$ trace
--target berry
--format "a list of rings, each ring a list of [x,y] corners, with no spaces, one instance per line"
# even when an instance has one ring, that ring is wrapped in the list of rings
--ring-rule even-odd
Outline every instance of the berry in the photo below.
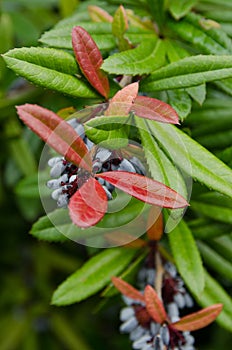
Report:
[[[88,179],[91,175],[89,173],[79,168],[62,157],[54,157],[48,160],[48,166],[51,167],[50,174],[52,179],[47,182],[47,187],[53,190],[51,197],[57,201],[57,206],[63,208],[67,207],[71,197]],[[96,151],[93,160],[93,165],[92,170],[94,174],[102,172],[120,170],[137,173],[145,175],[145,169],[139,160],[135,157],[132,157],[130,161],[117,155],[116,151],[112,151],[99,146]],[[93,148],[94,144],[93,142],[89,140],[85,134],[83,125],[75,118],[68,120],[69,125],[72,126],[77,133],[83,140],[89,150]],[[100,178],[96,178],[102,186],[106,193],[108,200],[112,200],[113,196],[112,194],[115,188],[112,184]]]
[[[151,318],[143,302],[134,300],[126,296],[122,296],[126,306],[120,311],[120,319],[122,323],[119,330],[123,333],[128,333],[131,341],[132,341],[132,349],[151,350],[194,350],[194,337],[188,332],[177,331],[171,324],[158,324]],[[193,306],[193,300],[184,288],[184,284],[173,264],[165,261],[163,265],[164,269],[163,279],[162,298],[168,317],[172,323],[178,321],[180,318],[180,310]],[[138,282],[142,294],[147,284],[154,285],[156,274],[154,265],[151,260],[149,255],[143,266],[138,273]]]

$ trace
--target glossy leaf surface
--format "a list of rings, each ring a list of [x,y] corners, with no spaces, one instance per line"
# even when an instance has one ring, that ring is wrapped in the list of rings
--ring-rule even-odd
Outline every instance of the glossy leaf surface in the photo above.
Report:
[[[118,9],[116,11],[113,18],[112,27],[112,32],[113,34],[117,39],[119,50],[122,51],[130,49],[132,46],[129,41],[124,35],[126,32],[128,28],[128,21],[127,14],[124,7],[121,4]]]
[[[162,302],[159,297],[155,290],[149,285],[148,284],[145,288],[144,295],[146,306],[146,308],[149,314],[157,324],[162,324],[169,319],[168,318]]]
[[[215,280],[212,276],[207,273],[209,272],[204,271],[205,275],[205,288],[202,294],[197,294],[193,293],[195,298],[200,305],[204,307],[208,306],[212,304],[223,303],[223,309],[216,321],[223,327],[231,332],[232,330],[232,300],[231,295],[228,294],[218,281]]]
[[[138,93],[138,89],[139,87],[138,83],[133,83],[128,85],[116,93],[112,99],[110,100],[109,105],[107,109],[104,114],[107,116],[114,115],[125,115],[129,114],[129,112],[135,100]]]
[[[172,1],[169,6],[169,9],[174,18],[178,20],[179,19],[187,14],[190,10],[197,2],[197,0],[181,0],[183,1],[176,0],[172,0]]]
[[[169,155],[171,159],[175,160],[175,163],[188,174],[210,188],[226,195],[232,197],[232,170],[206,149],[182,131],[174,127],[174,126],[162,123],[158,123],[147,120],[152,133]],[[173,143],[173,140],[178,140],[178,142]]]
[[[170,188],[159,182],[151,179],[144,176],[133,173],[121,171],[112,171],[99,174],[97,175],[114,185],[118,188],[135,197],[147,203],[157,205],[161,207],[175,208],[179,208],[187,206],[188,204],[184,198],[176,192]]]
[[[157,99],[144,96],[137,96],[131,110],[132,111],[138,116],[141,117],[148,119],[155,120],[160,122],[178,124],[178,115],[174,109],[168,104],[162,101],[158,100]]]
[[[97,145],[98,143],[103,147],[107,148],[114,149],[125,147],[128,145],[128,131],[131,124],[127,116],[100,116],[92,119],[85,124],[85,131],[88,138]]]
[[[185,222],[182,220],[168,235],[169,241],[175,262],[181,275],[189,289],[195,293],[201,293],[204,288],[204,273],[201,258],[195,241],[190,230]]]
[[[44,141],[52,147],[57,152],[65,157],[69,161],[84,168],[89,171],[93,170],[92,169],[91,164],[91,159],[85,144],[81,138],[77,134],[75,130],[67,123],[57,115],[53,112],[45,108],[35,105],[30,104],[26,104],[17,107],[17,111],[20,118],[24,123]]]
[[[121,273],[119,277],[124,281],[133,283],[134,279],[135,277],[136,279],[138,269],[141,265],[147,254],[147,252],[146,247],[137,258]],[[102,292],[102,296],[105,297],[111,297],[120,293],[118,289],[113,285],[115,284],[110,284],[110,285],[106,287],[106,289]],[[131,247],[127,247],[130,248],[131,250]],[[134,243],[132,242],[131,242],[132,244]]]
[[[140,87],[145,91],[156,91],[160,90],[181,88],[195,86],[207,82],[228,78],[232,77],[232,67],[231,56],[227,55],[218,56],[208,55],[195,55],[197,56],[187,57],[181,60],[172,63],[154,72],[147,78],[142,81]]]
[[[183,40],[189,42],[202,53],[220,55],[231,54],[231,40],[222,29],[218,25],[217,27],[213,26],[213,22],[207,21],[207,19],[200,15],[192,12],[187,15],[184,19],[178,22],[170,21],[168,23],[169,28]]]
[[[121,279],[121,278],[116,277],[112,277],[112,281],[115,287],[124,295],[134,300],[138,300],[139,301],[144,302],[144,297],[139,291],[129,284]]]
[[[185,89],[175,89],[171,90],[167,90],[168,99],[168,103],[172,106],[177,113],[181,120],[183,120],[188,116],[191,111],[192,103],[192,101],[190,97]],[[194,88],[192,87],[193,88],[188,88],[190,89]],[[195,87],[198,88],[198,87],[199,86]]]
[[[107,209],[107,197],[105,191],[101,185],[93,178],[91,176],[71,198],[69,204],[69,212],[72,222],[78,226],[84,228],[86,228],[94,225],[100,221],[104,215]]]
[[[72,28],[78,24],[86,30],[92,37],[100,50],[108,51],[113,50],[116,46],[116,42],[114,37],[112,34],[112,24],[104,22],[99,23],[89,22],[84,21],[84,19],[80,21],[78,18],[78,14],[74,14],[72,17],[62,21],[49,31],[45,32],[41,37],[40,40],[43,44],[59,48],[63,48],[67,49],[72,50],[71,32]],[[128,39],[135,45],[139,44],[145,40],[153,40],[156,36],[154,30],[151,28],[141,28],[136,26],[128,29],[127,34]]]
[[[133,49],[124,51],[113,55],[108,57],[104,62],[102,66],[102,69],[109,73],[114,74],[126,74],[131,75],[144,74],[148,74],[159,68],[163,66],[165,61],[165,47],[162,41],[157,41],[156,36],[151,40],[147,40],[141,41],[140,45]]]
[[[96,293],[109,283],[112,276],[121,273],[131,261],[137,252],[137,249],[128,249],[121,247],[119,248],[113,248],[104,250],[91,258],[79,269],[70,276],[58,288],[53,295],[52,300],[52,304],[57,305],[68,305],[83,300]]]
[[[67,52],[50,48],[37,48],[17,48],[7,52],[3,57],[8,67],[13,70],[17,74],[22,76],[37,85],[76,97],[92,98],[97,97],[97,94],[84,82],[76,77],[75,75],[79,73],[79,69],[73,56]]]
[[[107,76],[100,70],[101,64],[102,66],[103,60],[101,54],[96,44],[88,32],[83,28],[77,25],[72,31],[72,39],[73,49],[77,60],[83,73],[91,85],[102,95],[107,98],[109,91],[109,84]]]
[[[208,325],[214,321],[220,313],[222,311],[223,305],[221,304],[215,304],[199,311],[186,316],[181,318],[180,320],[172,324],[173,325],[175,329],[182,331],[194,331],[202,328]]]
[[[225,280],[232,281],[232,272],[231,253],[231,249],[230,252],[230,256],[228,261],[223,255],[222,255],[217,252],[215,247],[215,250],[205,243],[201,241],[200,240],[197,244],[203,259],[204,263],[211,269],[215,271],[222,276]]]

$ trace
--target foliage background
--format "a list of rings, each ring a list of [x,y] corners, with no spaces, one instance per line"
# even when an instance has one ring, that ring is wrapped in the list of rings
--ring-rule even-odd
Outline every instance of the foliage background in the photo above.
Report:
[[[15,105],[28,102],[36,103],[55,110],[78,103],[72,98],[34,86],[16,75],[12,71],[7,69],[2,59],[0,65],[0,110],[2,149],[1,154],[1,182],[0,193],[1,215],[1,270],[0,283],[1,287],[0,310],[0,350],[64,349],[79,350],[130,349],[130,343],[126,335],[119,335],[118,329],[119,325],[118,314],[121,302],[119,299],[97,311],[96,306],[99,302],[99,297],[95,296],[79,304],[60,308],[49,305],[53,290],[69,275],[73,272],[91,255],[95,253],[95,249],[86,248],[69,241],[62,244],[47,244],[36,240],[28,234],[33,222],[43,213],[36,184],[37,176],[37,169],[42,143],[30,132],[20,124],[15,112]],[[0,6],[0,49],[2,53],[12,48],[26,46],[38,46],[38,39],[44,31],[49,29],[61,19],[71,14],[77,5],[77,0],[43,0],[38,1],[20,0],[1,1]],[[214,323],[205,329],[195,333],[200,349],[207,350],[229,349],[231,345],[231,334]],[[28,178],[33,179],[27,184],[29,192],[22,190],[21,181]],[[225,19],[223,25],[231,36],[231,19]],[[203,10],[212,14],[211,8],[205,0],[202,5]],[[231,291],[231,283],[223,280],[228,290]]]

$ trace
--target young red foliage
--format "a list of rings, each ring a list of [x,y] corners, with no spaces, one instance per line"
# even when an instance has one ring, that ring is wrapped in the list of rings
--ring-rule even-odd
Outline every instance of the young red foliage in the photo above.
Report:
[[[97,173],[97,177],[101,177],[118,188],[140,200],[144,202],[162,207],[173,208],[173,209],[178,208],[184,207],[188,205],[187,201],[180,195],[176,192],[170,188],[163,184],[159,182],[141,175],[129,172],[123,171],[112,171],[98,174]]]
[[[19,116],[22,121],[34,132],[44,141],[56,151],[60,154],[64,156],[67,160],[89,171],[92,171],[92,161],[88,152],[88,150],[81,137],[77,135],[76,131],[66,122],[61,118],[53,112],[45,108],[41,107],[37,105],[29,104],[24,104],[16,107]]]
[[[113,115],[125,115],[129,114],[131,107],[132,107],[138,93],[138,90],[139,86],[137,82],[130,84],[125,87],[116,93],[112,99],[110,100],[109,105],[107,109],[104,114],[108,116]]]
[[[179,121],[178,116],[175,110],[168,104],[157,99],[144,96],[137,96],[135,100],[131,110],[135,113],[134,114],[140,117],[166,123],[179,124]]]
[[[158,296],[155,290],[149,285],[145,286],[144,295],[146,306],[146,308],[149,314],[153,319],[156,322],[160,324],[163,324],[164,322],[168,322],[168,317],[165,310],[162,302]]]
[[[223,305],[221,304],[215,304],[213,305],[205,308],[199,311],[186,316],[181,318],[180,320],[172,324],[173,327],[178,330],[183,331],[194,331],[202,328],[208,325],[214,321],[220,313],[222,311]]]
[[[140,301],[144,303],[145,300],[143,295],[136,289],[132,286],[120,278],[116,277],[112,277],[112,282],[117,289],[124,295],[132,299]]]
[[[81,70],[86,78],[93,87],[103,96],[107,99],[109,92],[109,82],[107,77],[103,71],[102,72],[100,68],[103,62],[102,56],[96,44],[90,35],[85,29],[80,26],[75,26],[72,31],[72,44],[75,56]]]
[[[105,191],[98,181],[91,177],[79,188],[79,189],[71,198],[69,204],[69,212],[72,222],[78,226],[84,228],[86,228],[94,225],[100,221],[104,215],[107,209],[107,197]]]

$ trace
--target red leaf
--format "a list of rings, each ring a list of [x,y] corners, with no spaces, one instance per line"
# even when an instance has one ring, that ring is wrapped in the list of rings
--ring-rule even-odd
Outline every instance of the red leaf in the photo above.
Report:
[[[69,208],[69,212],[72,222],[78,226],[84,228],[86,228],[94,225],[100,221],[104,215],[107,209],[107,197],[105,192],[102,186],[94,178],[90,177],[70,199]]]
[[[131,110],[132,111],[138,116],[140,117],[158,121],[161,122],[168,123],[179,124],[178,117],[178,116],[175,110],[168,104],[157,99],[144,96],[137,96]]]
[[[175,191],[170,188],[159,182],[141,175],[129,172],[121,171],[112,171],[108,172],[97,174],[97,177],[101,177],[115,186],[120,189],[144,202],[162,207],[172,208],[174,209],[184,207],[188,205],[187,201],[180,195]]]
[[[24,123],[44,141],[56,151],[65,157],[65,159],[89,171],[92,171],[92,162],[88,150],[81,137],[77,135],[76,131],[66,122],[61,118],[53,112],[45,108],[36,105],[28,104],[24,104],[26,105],[17,106],[17,111],[20,118]]]
[[[116,277],[112,277],[112,281],[115,287],[116,288],[124,295],[134,300],[136,300],[140,301],[144,303],[144,297],[139,291],[129,284],[121,279],[121,278]]]
[[[155,290],[149,285],[148,284],[145,288],[144,293],[146,308],[149,314],[153,319],[156,322],[160,324],[164,324],[163,323],[168,321],[168,318],[162,302],[159,297]]]
[[[206,326],[215,320],[222,310],[223,306],[222,304],[216,304],[211,306],[210,306],[199,311],[186,316],[182,318],[178,321],[172,324],[173,327],[178,330],[183,331],[194,331],[202,328]]]
[[[128,115],[138,93],[138,87],[139,87],[137,82],[128,85],[116,93],[112,99],[110,100],[108,108],[105,112],[104,115],[109,115],[107,116],[114,115]]]
[[[86,78],[93,87],[102,95],[106,98],[108,97],[109,89],[109,82],[107,77],[104,72],[100,70],[100,68],[103,62],[103,59],[99,50],[96,44],[88,32],[83,28],[79,26],[75,26],[72,31],[72,43],[77,62],[78,62],[81,69]]]

